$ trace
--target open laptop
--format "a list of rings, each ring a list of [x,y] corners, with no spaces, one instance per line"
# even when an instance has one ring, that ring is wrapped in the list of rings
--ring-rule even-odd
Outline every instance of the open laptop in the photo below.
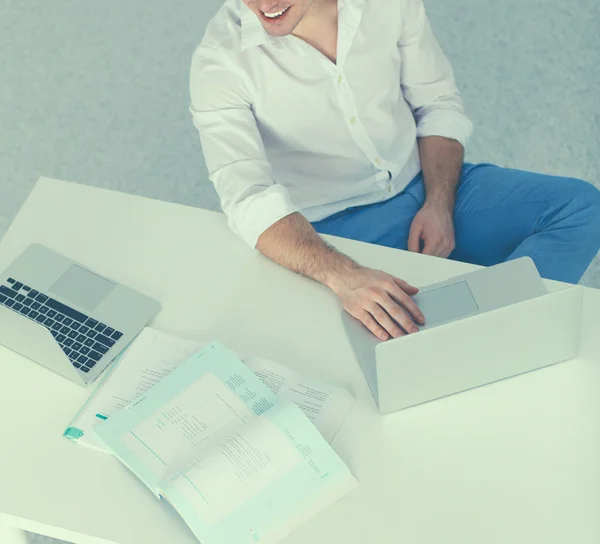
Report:
[[[99,275],[80,264],[40,244],[31,244],[0,276],[0,344],[81,385],[85,385],[93,381],[160,311],[161,306],[159,302],[117,282]]]
[[[526,256],[422,288],[413,298],[425,316],[426,322],[418,333],[382,342],[357,320],[345,312],[341,313],[345,329],[380,411],[391,412],[489,383],[574,357],[578,351],[582,294],[580,288],[571,288],[549,294],[532,260]]]

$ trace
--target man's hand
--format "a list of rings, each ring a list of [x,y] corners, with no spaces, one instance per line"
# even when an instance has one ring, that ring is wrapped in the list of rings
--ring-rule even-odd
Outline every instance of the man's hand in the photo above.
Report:
[[[374,334],[381,340],[386,340],[391,337],[395,338],[419,331],[415,323],[424,324],[424,316],[410,296],[417,294],[418,290],[404,281],[384,272],[364,267],[357,267],[336,280],[331,287],[340,299],[345,310],[361,322]]]
[[[360,321],[373,333],[382,340],[387,340],[390,336],[397,337],[417,331],[416,323],[424,323],[424,317],[410,296],[416,294],[418,290],[404,281],[384,272],[363,267],[325,242],[317,233],[309,222],[300,213],[294,213],[281,219],[270,227],[258,238],[257,249],[267,257],[291,270],[326,285],[339,297],[345,310]]]
[[[408,250],[412,252],[421,252],[421,239],[424,244],[422,253],[426,255],[438,256],[444,258],[448,257],[455,247],[455,242],[453,218],[452,210],[449,206],[430,204],[426,202],[419,212],[415,216],[411,225],[408,242]]]

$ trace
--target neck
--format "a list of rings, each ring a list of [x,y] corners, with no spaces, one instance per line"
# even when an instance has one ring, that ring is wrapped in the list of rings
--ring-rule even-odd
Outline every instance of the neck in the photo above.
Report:
[[[307,13],[298,24],[293,33],[295,35],[301,35],[317,25],[319,26],[333,18],[337,24],[337,4],[338,0],[314,0]]]

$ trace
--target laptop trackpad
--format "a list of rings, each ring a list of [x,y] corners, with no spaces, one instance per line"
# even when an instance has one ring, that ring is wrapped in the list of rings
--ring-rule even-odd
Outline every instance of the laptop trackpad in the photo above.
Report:
[[[60,277],[50,289],[52,292],[82,308],[90,311],[94,310],[98,305],[116,286],[116,284],[84,269],[76,265],[71,265],[69,269]]]
[[[471,315],[478,311],[478,307],[466,281],[462,281],[454,284],[418,294],[412,297],[425,317],[425,325],[420,329],[425,329],[429,327]]]

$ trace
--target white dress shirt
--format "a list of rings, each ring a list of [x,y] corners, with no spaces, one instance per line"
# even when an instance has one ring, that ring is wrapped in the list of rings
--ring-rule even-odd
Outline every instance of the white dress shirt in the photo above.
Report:
[[[199,133],[207,167],[232,230],[254,248],[261,233],[280,219],[299,210],[311,223],[350,207],[384,201],[401,192],[420,170],[417,137],[436,135],[454,139],[464,146],[473,129],[456,86],[452,69],[433,34],[421,0],[338,0],[339,23],[336,64],[295,35],[272,39],[264,30],[257,16],[239,0],[227,0],[208,26],[203,39],[193,55],[190,78],[191,105],[190,110]]]

